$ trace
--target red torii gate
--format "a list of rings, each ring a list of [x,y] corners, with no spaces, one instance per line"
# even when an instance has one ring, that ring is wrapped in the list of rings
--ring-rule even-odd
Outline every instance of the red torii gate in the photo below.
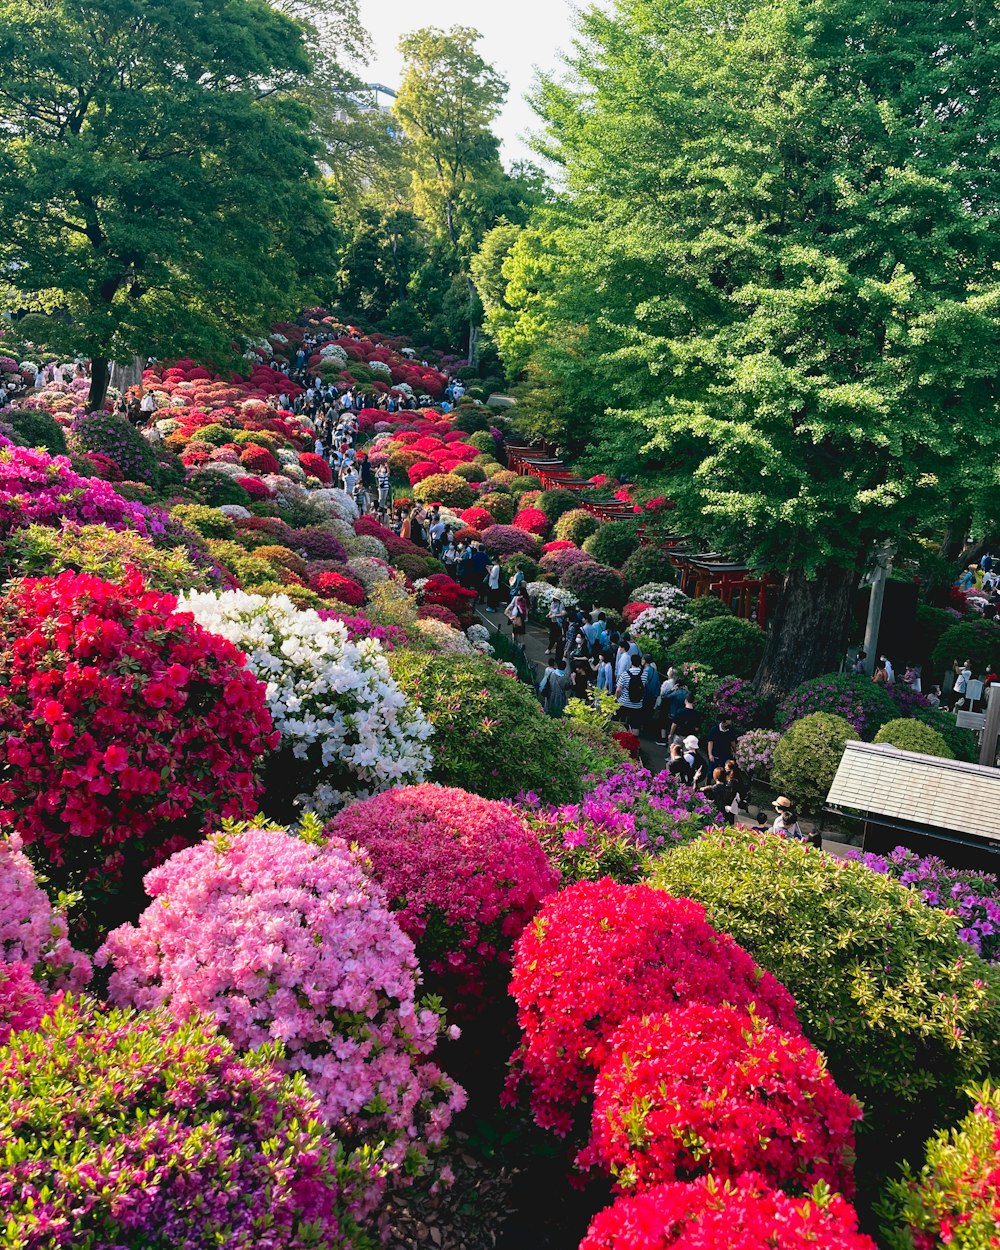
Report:
[[[777,590],[780,581],[776,573],[761,574],[718,553],[691,554],[683,549],[684,537],[670,533],[653,535],[647,525],[639,524],[638,530],[640,543],[645,546],[658,545],[669,550],[671,562],[677,570],[679,587],[693,599],[709,594],[721,599],[738,617],[755,620],[763,627],[767,621],[769,592]],[[593,489],[593,483],[573,473],[559,457],[527,444],[506,443],[508,467],[519,475],[535,477],[544,489],[565,489],[581,494],[580,507],[603,521],[635,519],[637,512],[635,506],[620,502],[598,502],[582,496]]]

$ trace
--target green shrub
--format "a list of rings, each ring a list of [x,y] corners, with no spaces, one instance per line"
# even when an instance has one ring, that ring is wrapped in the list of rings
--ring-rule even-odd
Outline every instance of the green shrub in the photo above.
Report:
[[[516,554],[501,561],[502,576],[501,587],[506,594],[507,584],[519,567],[523,573],[526,583],[541,580],[542,576],[539,563],[528,556],[521,554]]]
[[[594,515],[582,508],[575,508],[563,513],[555,524],[554,531],[555,538],[560,541],[569,541],[581,547],[585,540],[595,533],[600,523]]]
[[[579,510],[579,496],[570,490],[558,488],[558,489],[545,490],[541,492],[535,506],[541,509],[553,524],[570,511]]]
[[[897,719],[884,724],[874,739],[874,743],[887,743],[901,750],[952,759],[956,757],[941,734],[927,724],[915,719]]]
[[[85,453],[97,453],[110,459],[117,467],[125,479],[151,483],[156,480],[158,464],[157,456],[152,446],[125,418],[107,413],[92,413],[76,419],[71,428],[71,439],[75,449]]]
[[[203,571],[194,566],[182,548],[159,549],[147,538],[133,531],[113,531],[102,525],[52,527],[34,525],[13,532],[3,548],[4,559],[11,576],[26,577],[54,576],[65,570],[87,573],[111,582],[122,582],[129,568],[137,569],[150,587],[169,592],[194,589],[210,589],[210,582]]]
[[[689,662],[702,664],[714,671],[748,679],[755,675],[763,655],[766,637],[764,632],[756,623],[729,616],[704,621],[680,636],[671,653],[674,664]]]
[[[212,422],[200,428],[197,432],[196,437],[200,441],[219,446],[229,442],[244,443],[259,443],[259,434],[242,431],[236,431],[218,422]]]
[[[638,548],[638,535],[636,523],[629,521],[615,521],[601,524],[593,535],[584,542],[583,549],[592,555],[597,562],[616,568],[621,568],[627,559]]]
[[[968,1089],[976,1104],[955,1129],[939,1131],[926,1145],[926,1163],[917,1176],[906,1166],[900,1179],[890,1182],[886,1201],[878,1211],[886,1220],[882,1230],[889,1250],[913,1250],[917,1247],[947,1246],[951,1250],[987,1250],[997,1246],[1000,1229],[1000,1191],[997,1184],[997,1172],[1000,1165],[1000,1090],[988,1084]]]
[[[470,433],[463,441],[474,448],[495,458],[496,452],[496,443],[493,437],[487,430],[481,429]]]
[[[452,422],[453,428],[468,434],[473,434],[479,432],[488,432],[490,421],[489,414],[481,409],[470,406],[461,408]]]
[[[47,411],[29,410],[14,410],[4,415],[2,420],[13,428],[13,441],[23,446],[43,449],[53,455],[66,455],[67,445],[63,429],[53,415]]]
[[[537,792],[545,802],[569,802],[581,796],[582,775],[562,723],[545,716],[534,693],[516,679],[499,674],[494,662],[476,657],[424,655],[403,647],[389,655],[391,671],[404,692],[416,701],[435,728],[432,749],[434,760],[430,780],[467,789],[488,798],[511,798],[522,790]]]
[[[246,507],[251,499],[244,488],[231,478],[224,474],[212,471],[202,471],[193,475],[188,481],[187,488],[200,502],[212,507],[220,507],[225,504],[238,504]]]
[[[495,522],[499,524],[510,524],[516,512],[516,502],[511,494],[498,491],[492,491],[477,498],[476,504],[489,511]]]
[[[865,1102],[864,1129],[887,1140],[911,1124],[925,1137],[929,1126],[953,1114],[966,1084],[1000,1063],[1000,987],[995,973],[958,938],[956,919],[924,904],[917,893],[889,877],[778,836],[729,831],[712,833],[663,857],[654,871],[655,885],[705,904],[710,923],[730,935],[791,991],[806,1036],[826,1053],[836,1081]]]
[[[958,726],[955,716],[942,709],[916,708],[914,712],[914,719],[928,726],[940,735],[952,753],[954,758],[969,763],[976,763],[979,759],[979,746],[975,734],[970,730]]]
[[[689,600],[684,606],[683,610],[697,622],[712,620],[722,617],[731,615],[730,609],[719,599],[712,595],[705,595],[698,598]]]
[[[811,714],[797,721],[783,733],[775,749],[772,779],[774,787],[786,794],[805,812],[819,812],[824,807],[827,795],[843,754],[846,741],[856,739],[856,733],[850,722],[833,714],[819,712]]]
[[[940,679],[956,659],[961,662],[967,658],[971,660],[974,672],[982,672],[987,665],[1000,666],[1000,625],[986,619],[957,621],[941,634],[931,653],[931,663],[935,681]]]
[[[487,474],[481,466],[471,463],[459,463],[452,469],[452,474],[461,478],[467,482],[483,482],[487,480]]]
[[[621,569],[629,593],[635,588],[647,583],[674,583],[676,579],[676,569],[672,563],[667,549],[657,546],[652,545],[638,547],[627,559]]]
[[[468,482],[458,475],[450,473],[440,473],[430,475],[413,488],[413,497],[421,502],[430,503],[436,502],[453,509],[461,510],[471,507],[476,500],[476,495]]]
[[[539,483],[537,479],[530,475],[521,475],[515,477],[509,484],[511,493],[517,496],[539,489]]]
[[[187,528],[194,530],[205,538],[230,539],[235,538],[236,528],[232,519],[215,508],[197,504],[180,504],[171,509],[170,516]]]

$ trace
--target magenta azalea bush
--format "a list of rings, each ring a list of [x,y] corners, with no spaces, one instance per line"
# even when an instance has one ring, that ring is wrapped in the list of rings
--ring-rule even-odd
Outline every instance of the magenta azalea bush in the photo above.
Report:
[[[769,778],[773,767],[774,751],[782,735],[777,731],[761,729],[753,729],[743,734],[736,740],[734,752],[737,764],[748,776],[765,780]]]
[[[218,1245],[230,1250],[347,1250],[355,1244],[377,1161],[372,1156],[347,1157],[319,1119],[317,1105],[300,1077],[293,1080],[279,1072],[276,1047],[240,1055],[204,1021],[174,1022],[164,1013],[136,1016],[83,1001],[58,1005],[39,1031],[16,1031],[0,1051],[0,1152],[6,1163],[0,1181],[0,1225],[6,1229],[5,1244],[40,1250],[148,1250],[152,1247],[199,1248]]]
[[[0,539],[15,528],[36,524],[59,526],[66,521],[82,524],[103,524],[114,529],[130,528],[149,536],[162,534],[166,528],[166,515],[159,510],[126,500],[109,484],[99,479],[80,475],[72,468],[68,458],[14,445],[7,438],[0,438]]]
[[[867,677],[842,674],[817,677],[800,685],[779,703],[775,712],[775,727],[783,731],[796,721],[817,712],[828,713],[848,720],[862,739],[870,740],[882,725],[899,715],[897,705],[885,689],[872,683]]]
[[[147,875],[144,885],[153,902],[137,922],[114,930],[95,956],[98,965],[111,964],[109,991],[113,1003],[148,1009],[166,1006],[177,1020],[207,1012],[239,1050],[278,1040],[284,1046],[283,1070],[303,1072],[328,1123],[337,1125],[350,1145],[385,1141],[385,1163],[410,1174],[425,1164],[427,1148],[439,1144],[453,1113],[464,1104],[464,1095],[427,1058],[436,1046],[440,1025],[439,1015],[416,1002],[418,970],[413,947],[386,906],[381,890],[366,875],[360,857],[338,838],[316,844],[274,825],[229,825],[202,844],[184,850]],[[318,838],[318,823],[307,817],[303,828]]]
[[[65,916],[53,908],[48,896],[37,882],[32,865],[21,849],[17,837],[0,841],[0,969],[9,964],[24,964],[53,987],[79,990],[90,980],[90,960],[70,944]]]
[[[327,826],[327,833],[363,847],[403,931],[413,939],[420,963],[433,988],[443,993],[447,1005],[469,1015],[484,1000],[504,993],[503,970],[510,964],[512,945],[545,897],[559,885],[559,873],[550,866],[538,840],[515,810],[503,802],[481,798],[462,789],[427,784],[398,788],[349,806]]]
[[[539,539],[525,530],[509,525],[490,525],[482,532],[481,541],[486,551],[501,558],[519,554],[536,557],[539,550]]]
[[[36,1029],[42,1020],[61,1000],[62,994],[50,996],[34,977],[30,966],[24,962],[6,963],[0,962],[0,1047],[6,1045],[12,1033]]]
[[[619,609],[624,605],[626,597],[625,584],[621,574],[617,570],[592,562],[583,562],[571,566],[560,577],[560,585],[574,593],[583,605],[594,604]]]

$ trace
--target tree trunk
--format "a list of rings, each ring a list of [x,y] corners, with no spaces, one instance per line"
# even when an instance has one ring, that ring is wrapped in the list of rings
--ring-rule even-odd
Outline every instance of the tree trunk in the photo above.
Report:
[[[779,698],[806,680],[838,670],[845,651],[852,595],[858,583],[858,570],[829,565],[820,569],[811,581],[801,572],[792,572],[786,577],[775,613],[770,623],[765,651],[754,682],[757,692],[768,698]]]
[[[94,357],[91,362],[91,385],[87,403],[88,411],[93,412],[102,410],[107,394],[109,382],[109,363],[108,358]]]
[[[140,385],[142,381],[143,363],[142,358],[137,355],[128,363],[112,362],[110,369],[110,385],[123,393],[129,388]]]

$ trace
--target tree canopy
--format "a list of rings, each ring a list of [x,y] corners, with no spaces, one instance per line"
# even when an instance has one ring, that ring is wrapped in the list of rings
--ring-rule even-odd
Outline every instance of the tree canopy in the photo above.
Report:
[[[235,334],[254,331],[308,293],[310,275],[327,261],[330,233],[319,181],[309,112],[296,96],[311,68],[303,25],[260,0],[54,0],[42,6],[27,0],[0,0],[0,108],[5,123],[0,131],[0,258],[29,307],[58,307],[68,314],[61,346],[94,360],[93,407],[104,397],[108,360],[150,354],[227,352]]]
[[[566,78],[542,82],[536,103],[547,125],[543,148],[565,170],[565,202],[537,213],[503,261],[508,288],[488,309],[506,361],[601,399],[585,432],[617,470],[660,477],[678,503],[678,523],[753,566],[781,570],[787,582],[758,681],[782,687],[837,665],[851,590],[874,544],[943,518],[956,500],[974,501],[996,482],[996,379],[1000,362],[998,188],[997,13],[920,2],[872,7],[857,0],[702,3],[698,0],[618,0],[613,12],[589,10]]]

